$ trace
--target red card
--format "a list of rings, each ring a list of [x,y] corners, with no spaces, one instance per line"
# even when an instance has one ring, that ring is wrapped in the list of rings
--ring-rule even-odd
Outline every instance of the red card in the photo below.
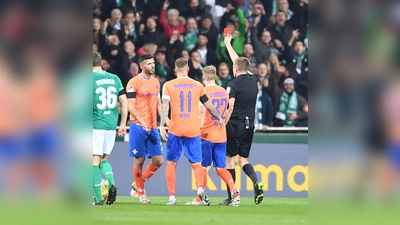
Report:
[[[231,34],[231,28],[224,28],[224,34],[227,35],[227,34]]]

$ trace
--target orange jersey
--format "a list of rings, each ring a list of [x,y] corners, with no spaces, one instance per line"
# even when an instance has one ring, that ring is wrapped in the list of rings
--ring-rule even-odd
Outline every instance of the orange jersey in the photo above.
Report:
[[[135,108],[141,119],[143,119],[147,126],[151,126],[153,128],[157,128],[157,107],[159,99],[160,93],[160,81],[152,76],[148,79],[143,77],[139,74],[139,75],[131,79],[128,83],[126,89],[127,97],[131,93],[136,93],[136,97]],[[130,118],[135,124],[140,125],[139,121],[131,114]]]
[[[194,80],[188,77],[179,77],[175,79],[167,82],[164,85],[162,98],[165,99],[170,100],[171,118],[169,126],[169,132],[175,135],[175,136],[192,138],[200,135],[200,130],[198,104],[201,96],[205,95],[205,90],[201,83]]]
[[[221,127],[219,123],[218,124],[218,119],[213,116],[206,110],[206,113],[203,126],[201,128],[201,139],[214,143],[222,143],[227,141],[225,125]],[[216,109],[222,119],[225,119],[226,111],[228,103],[229,96],[226,90],[219,86],[215,85],[205,86],[205,90],[209,99]]]

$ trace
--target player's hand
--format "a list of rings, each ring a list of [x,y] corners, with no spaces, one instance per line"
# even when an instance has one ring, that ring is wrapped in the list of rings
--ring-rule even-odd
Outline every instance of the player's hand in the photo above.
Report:
[[[126,134],[126,127],[123,123],[122,126],[120,124],[118,131],[118,136],[122,137],[123,136]]]
[[[160,134],[163,140],[166,141],[168,140],[168,135],[163,126],[160,126],[159,131],[160,129]]]
[[[151,131],[151,127],[147,126],[147,124],[143,121],[139,121],[142,127],[145,131],[150,132]]]
[[[220,127],[223,127],[225,124],[225,119],[224,121],[221,117],[218,121],[220,125]]]

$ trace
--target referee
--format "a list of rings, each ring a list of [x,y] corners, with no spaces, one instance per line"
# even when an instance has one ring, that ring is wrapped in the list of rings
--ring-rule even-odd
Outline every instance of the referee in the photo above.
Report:
[[[248,159],[252,143],[254,132],[255,109],[258,91],[257,80],[256,76],[248,71],[250,66],[250,62],[247,58],[238,56],[232,47],[231,42],[232,37],[230,34],[225,36],[225,44],[233,64],[233,74],[235,78],[228,83],[227,91],[229,94],[229,103],[226,120],[227,142],[227,148],[226,152],[227,158],[227,169],[232,175],[233,180],[235,181],[235,157],[239,154],[239,164],[248,177],[252,180],[254,187],[254,198],[255,204],[259,204],[263,199],[263,188],[264,184],[260,182],[255,172],[253,167],[248,161]],[[230,191],[228,187],[228,199],[224,200],[220,205],[228,205],[231,201]]]

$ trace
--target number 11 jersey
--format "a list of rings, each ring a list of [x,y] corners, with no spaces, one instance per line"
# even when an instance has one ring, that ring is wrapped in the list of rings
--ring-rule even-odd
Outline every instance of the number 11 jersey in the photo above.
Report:
[[[116,130],[117,125],[118,121],[118,99],[119,93],[123,88],[121,81],[118,76],[112,74],[105,71],[100,71],[96,72],[93,72],[93,129],[102,130]]]
[[[171,118],[170,123],[168,128],[170,133],[176,136],[181,137],[185,137],[192,138],[200,135],[200,130],[198,104],[201,96],[205,95],[205,90],[201,83],[194,80],[186,76],[187,77],[179,77],[173,80],[169,81],[164,84],[163,90],[163,94],[162,99],[170,100]]]

